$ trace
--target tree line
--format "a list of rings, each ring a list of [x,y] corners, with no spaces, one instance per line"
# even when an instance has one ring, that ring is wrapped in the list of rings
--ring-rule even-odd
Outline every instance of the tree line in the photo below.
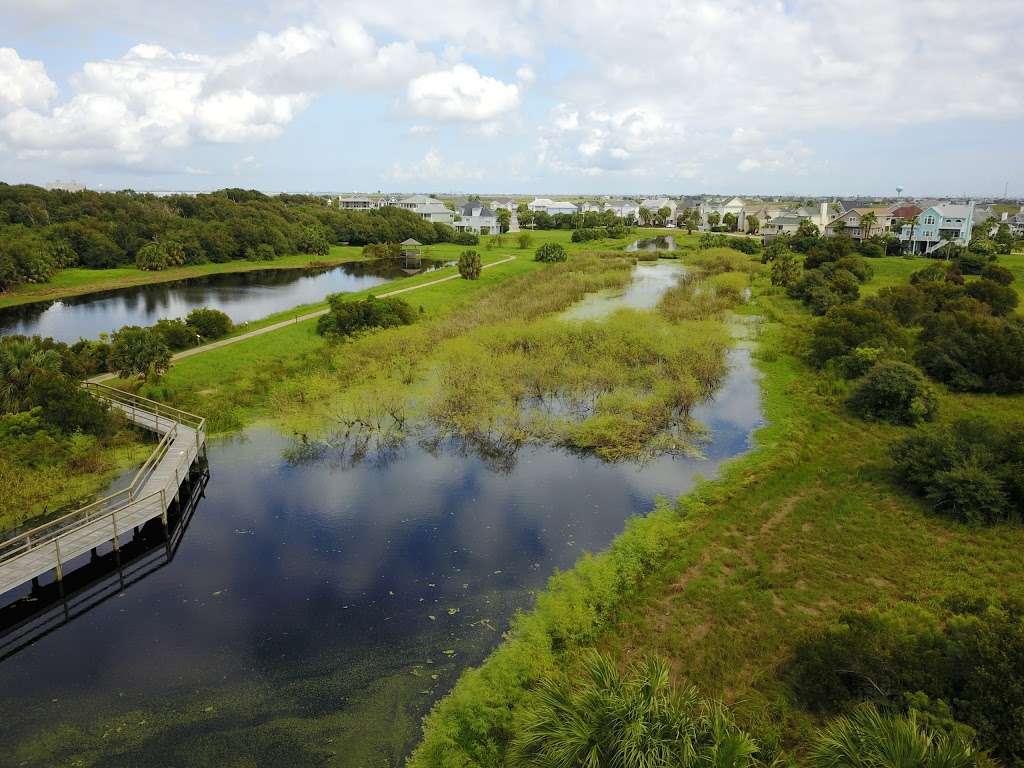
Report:
[[[226,189],[206,194],[160,196],[128,190],[116,192],[46,190],[37,186],[0,184],[0,292],[23,283],[47,282],[58,269],[74,266],[99,269],[134,265],[144,269],[157,270],[178,265],[239,260],[268,260],[291,253],[327,254],[332,244],[364,245],[415,239],[422,243],[457,242],[460,236],[449,226],[425,221],[411,211],[390,206],[361,212],[328,207],[325,199],[307,195],[266,195],[254,190]]]

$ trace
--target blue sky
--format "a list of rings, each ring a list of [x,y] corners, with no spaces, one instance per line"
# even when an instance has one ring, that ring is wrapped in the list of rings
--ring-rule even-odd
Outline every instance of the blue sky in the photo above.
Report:
[[[1024,37],[1024,4],[1006,0],[976,2],[844,0],[829,3],[769,0],[650,0],[641,12],[604,0],[449,0],[435,5],[399,0],[257,0],[243,5],[225,0],[4,0],[0,22],[0,181],[41,183],[71,177],[96,188],[212,189],[230,185],[289,191],[407,190],[445,192],[890,194],[901,184],[909,195],[961,195],[1024,194],[1024,61],[1017,46]]]

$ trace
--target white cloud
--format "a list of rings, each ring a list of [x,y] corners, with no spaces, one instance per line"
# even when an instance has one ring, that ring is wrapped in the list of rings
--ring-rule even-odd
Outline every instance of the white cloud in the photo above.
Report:
[[[57,96],[58,90],[56,85],[48,76],[42,62],[22,59],[13,48],[0,48],[0,115],[20,108],[45,109],[51,100]]]
[[[397,181],[411,181],[457,180],[480,179],[483,175],[482,170],[478,168],[471,168],[461,161],[449,161],[444,159],[436,148],[431,148],[420,161],[405,165],[396,162],[392,166],[388,174],[389,179]]]
[[[761,168],[761,161],[753,157],[747,157],[742,159],[737,166],[738,171],[745,173]]]
[[[505,83],[499,80],[483,75],[473,67],[465,64],[459,64],[450,69],[433,72],[417,77],[408,84],[407,98],[410,106],[416,114],[441,120],[458,121],[487,121],[518,107],[520,100],[520,89],[518,85]]]

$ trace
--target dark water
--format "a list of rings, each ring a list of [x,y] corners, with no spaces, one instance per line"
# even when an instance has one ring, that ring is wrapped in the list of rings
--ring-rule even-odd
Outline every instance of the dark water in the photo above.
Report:
[[[173,560],[66,626],[0,663],[1,765],[203,766],[226,765],[398,765],[418,734],[419,718],[466,665],[477,663],[496,645],[514,610],[527,607],[555,568],[569,568],[584,550],[600,551],[622,530],[627,516],[649,512],[658,496],[674,497],[690,488],[696,475],[712,476],[722,461],[744,451],[761,420],[758,387],[747,350],[732,351],[730,373],[717,396],[694,413],[713,433],[702,460],[664,458],[646,465],[610,464],[544,447],[522,448],[508,463],[488,460],[449,448],[432,453],[415,444],[401,448],[391,461],[348,466],[329,453],[294,464],[294,441],[268,428],[252,428],[236,439],[213,442],[209,447],[210,481]]]
[[[60,341],[73,342],[81,338],[93,339],[127,325],[151,325],[160,319],[183,317],[194,308],[205,307],[223,310],[237,323],[247,322],[302,305],[321,301],[330,293],[360,291],[416,271],[404,270],[401,261],[348,262],[328,269],[273,269],[215,275],[94,293],[51,302],[41,302],[0,309],[0,335],[17,334],[49,336]],[[444,263],[423,259],[420,272],[435,269]]]
[[[651,238],[639,239],[628,245],[625,250],[628,252],[647,251],[674,251],[677,247],[673,237],[669,236],[659,236]]]

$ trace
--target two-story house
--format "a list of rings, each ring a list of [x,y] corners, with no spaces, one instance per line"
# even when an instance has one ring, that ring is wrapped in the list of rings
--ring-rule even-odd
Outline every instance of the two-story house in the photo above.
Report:
[[[631,215],[635,217],[638,213],[639,207],[634,201],[621,199],[613,199],[605,202],[605,210],[611,210],[618,218],[625,218]]]
[[[339,209],[346,210],[368,210],[376,206],[374,202],[371,198],[365,196],[353,195],[339,197],[338,202]]]
[[[969,243],[973,229],[974,200],[966,204],[936,204],[925,208],[912,223],[903,226],[900,233],[900,239],[905,249],[917,254],[932,254],[950,242],[964,247]]]
[[[862,241],[871,237],[889,232],[892,226],[894,218],[892,208],[882,207],[864,207],[846,210],[828,222],[822,233],[826,236],[844,235],[858,241]],[[870,213],[874,213],[874,221],[869,223],[865,220]]]
[[[497,233],[499,229],[497,214],[486,205],[479,201],[468,201],[456,208],[456,219],[453,225],[456,230],[484,235]]]
[[[534,212],[544,212],[550,215],[563,214],[574,214],[578,212],[577,206],[571,202],[563,201],[557,201],[546,198],[536,198],[528,204],[528,209]]]
[[[441,201],[426,195],[415,195],[399,200],[397,206],[412,211],[425,220],[434,223],[441,223],[451,226],[454,222],[454,212],[445,206]]]

